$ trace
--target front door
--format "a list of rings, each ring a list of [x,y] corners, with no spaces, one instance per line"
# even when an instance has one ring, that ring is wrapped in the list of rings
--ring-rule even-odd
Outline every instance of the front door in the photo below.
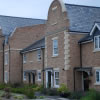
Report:
[[[53,83],[52,85],[53,82],[52,81],[52,70],[48,70],[46,73],[46,88],[52,88]]]
[[[28,74],[29,84],[31,84],[31,73]]]
[[[35,84],[35,75],[36,74],[32,73],[33,80],[33,84]]]
[[[84,91],[88,91],[89,89],[89,76],[87,72],[83,72],[83,76],[84,86]]]

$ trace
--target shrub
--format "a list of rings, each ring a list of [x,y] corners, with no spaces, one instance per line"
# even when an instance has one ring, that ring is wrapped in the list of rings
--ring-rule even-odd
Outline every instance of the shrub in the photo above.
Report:
[[[69,92],[68,89],[65,84],[61,84],[60,86],[61,87],[56,90],[60,93],[68,93]]]
[[[0,90],[4,89],[6,86],[5,84],[0,84]]]
[[[28,89],[25,91],[25,95],[30,99],[36,98],[35,95],[34,90],[32,89]]]
[[[39,99],[44,99],[44,96],[40,96]]]
[[[87,96],[82,97],[81,100],[100,100],[100,92],[97,91],[93,89],[92,89],[85,95]]]

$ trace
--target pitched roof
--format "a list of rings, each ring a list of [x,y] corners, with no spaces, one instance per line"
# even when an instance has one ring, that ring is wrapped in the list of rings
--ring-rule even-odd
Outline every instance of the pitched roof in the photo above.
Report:
[[[99,29],[100,32],[100,29],[98,28],[99,26],[100,28],[100,23],[95,23],[94,27],[92,28],[91,32],[84,37],[79,40],[78,43],[81,43],[93,40],[94,34],[93,33],[97,33],[96,32],[98,33],[98,29]],[[96,26],[98,25],[98,27]],[[91,33],[92,31],[92,34]],[[99,33],[99,35],[100,35],[100,34]]]
[[[21,53],[23,53],[31,51],[42,48],[45,48],[45,38],[41,38],[43,39],[39,40],[32,44],[22,50],[21,49]]]
[[[100,7],[95,7],[87,6],[77,5],[69,4],[65,4],[67,10],[68,16],[69,22],[70,20],[70,25],[69,29],[70,31],[83,32],[90,32],[95,22],[100,22]]]
[[[20,27],[29,26],[40,24],[44,24],[45,22],[45,20],[39,19],[26,18],[18,17],[6,16],[0,15],[0,26],[2,29],[4,35],[9,35],[13,32],[16,27]]]

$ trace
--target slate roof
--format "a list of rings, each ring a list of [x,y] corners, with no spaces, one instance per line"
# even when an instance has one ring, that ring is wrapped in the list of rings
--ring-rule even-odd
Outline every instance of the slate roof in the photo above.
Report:
[[[90,33],[88,34],[84,37],[79,40],[78,43],[83,43],[84,42],[93,40],[94,36],[95,35],[90,35]],[[100,22],[96,23],[100,28],[100,23],[98,23]]]
[[[2,29],[4,35],[9,35],[13,32],[16,27],[20,27],[29,26],[40,24],[44,24],[45,22],[45,20],[39,19],[25,18],[20,17],[16,17],[6,16],[0,15],[0,26]]]
[[[87,35],[78,41],[78,43],[86,42],[87,41],[91,41],[93,38],[94,37],[89,35],[91,34],[89,34]]]
[[[87,32],[90,32],[95,22],[100,22],[100,7],[95,7],[87,6],[77,5],[69,4],[65,4],[67,10],[68,16],[69,22],[70,20],[70,25],[69,29],[70,31],[81,32],[85,32],[83,33]]]
[[[21,53],[23,53],[35,50],[35,49],[44,48],[45,48],[45,38],[41,38],[43,39],[39,40],[27,47],[22,50],[21,49]]]

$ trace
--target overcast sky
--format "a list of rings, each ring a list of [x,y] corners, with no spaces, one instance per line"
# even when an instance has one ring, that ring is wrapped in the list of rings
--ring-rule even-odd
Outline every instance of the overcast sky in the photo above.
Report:
[[[16,16],[22,17],[37,18],[42,19],[46,19],[47,17],[48,9],[50,5],[53,0],[0,0],[0,15]],[[76,4],[84,5],[95,6],[99,6],[100,8],[100,0],[64,0],[65,3]]]

